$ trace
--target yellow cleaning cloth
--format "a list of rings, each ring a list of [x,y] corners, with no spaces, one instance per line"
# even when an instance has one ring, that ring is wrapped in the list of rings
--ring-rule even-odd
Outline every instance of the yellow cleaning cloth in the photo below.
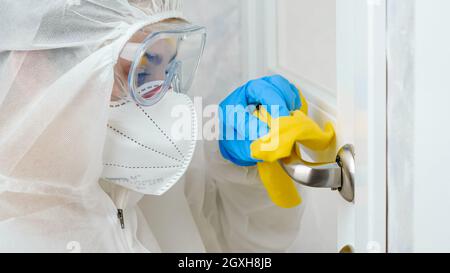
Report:
[[[307,104],[302,95],[302,108],[294,112],[288,117],[280,117],[273,120],[264,108],[260,108],[255,115],[269,125],[270,129],[269,134],[255,141],[251,145],[251,157],[264,161],[257,164],[258,171],[261,179],[272,201],[277,205],[283,208],[291,208],[301,204],[301,198],[292,180],[279,164],[278,159],[287,158],[291,155],[294,145],[297,142],[313,150],[321,150],[325,149],[331,144],[334,139],[335,135],[334,129],[331,123],[327,123],[324,131],[311,119],[307,115]]]

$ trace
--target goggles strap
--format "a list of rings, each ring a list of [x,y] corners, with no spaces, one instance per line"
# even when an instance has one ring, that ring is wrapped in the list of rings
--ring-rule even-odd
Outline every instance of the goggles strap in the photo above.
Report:
[[[142,43],[127,43],[123,49],[120,55],[120,59],[121,58],[131,62],[134,60],[135,56],[139,49],[142,45]]]

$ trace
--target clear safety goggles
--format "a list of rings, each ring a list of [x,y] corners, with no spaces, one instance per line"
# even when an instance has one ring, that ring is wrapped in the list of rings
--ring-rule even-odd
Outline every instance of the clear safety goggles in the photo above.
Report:
[[[135,102],[142,106],[149,106],[153,105],[162,99],[167,91],[171,89],[176,92],[187,93],[191,86],[203,52],[206,40],[206,28],[185,23],[179,25],[172,29],[153,29],[150,35],[141,42],[135,42],[131,40],[126,44],[119,57],[132,63],[128,75],[128,88],[131,96]]]

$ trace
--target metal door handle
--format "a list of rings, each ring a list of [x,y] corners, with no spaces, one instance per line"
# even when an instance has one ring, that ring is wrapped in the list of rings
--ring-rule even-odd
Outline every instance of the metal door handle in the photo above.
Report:
[[[339,150],[339,151],[335,162],[325,163],[313,163],[302,160],[295,152],[290,158],[279,160],[280,164],[289,176],[296,182],[306,186],[318,188],[329,188],[333,190],[338,190],[344,199],[349,202],[353,202],[354,198],[354,178],[355,172],[354,149],[352,145],[346,145]]]

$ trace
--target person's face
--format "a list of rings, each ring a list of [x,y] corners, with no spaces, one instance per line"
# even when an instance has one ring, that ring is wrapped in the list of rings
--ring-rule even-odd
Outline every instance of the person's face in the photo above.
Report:
[[[145,83],[156,81],[163,81],[166,77],[167,68],[175,56],[177,48],[176,41],[172,39],[169,38],[156,41],[146,52],[141,58],[136,70],[137,78],[137,85],[139,86]],[[130,72],[132,61],[120,58],[119,59],[115,67],[115,78],[116,78],[113,89],[111,100],[114,101],[124,97],[124,92],[128,92],[128,75]],[[131,43],[142,43],[151,33],[151,29],[144,29],[137,32],[129,41]],[[153,92],[159,91],[158,89]]]

